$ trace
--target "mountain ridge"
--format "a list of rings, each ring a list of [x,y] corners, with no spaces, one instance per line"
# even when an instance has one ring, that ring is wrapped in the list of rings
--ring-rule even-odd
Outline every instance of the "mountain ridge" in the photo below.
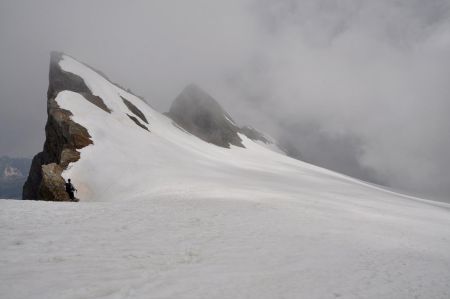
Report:
[[[70,92],[78,94],[85,100],[94,105],[105,113],[112,114],[113,109],[105,103],[106,97],[94,92],[92,86],[83,78],[74,72],[65,69],[60,65],[65,61],[75,64],[77,68],[92,71],[91,76],[99,75],[96,79],[103,80],[109,83],[112,90],[116,89],[119,100],[126,108],[126,115],[134,124],[151,133],[151,125],[144,114],[130,98],[130,95],[139,99],[140,105],[144,105],[154,110],[147,102],[124,89],[118,84],[113,82],[101,72],[61,52],[52,52],[50,56],[49,79],[49,85],[47,93],[47,121],[45,129],[46,135],[43,150],[33,158],[28,177],[23,187],[23,199],[29,199],[59,201],[68,201],[69,197],[65,191],[65,182],[62,174],[69,166],[80,159],[80,150],[94,143],[88,129],[76,122],[70,109],[61,108],[56,99],[62,92]],[[246,126],[242,128],[236,125],[232,118],[213,97],[194,84],[189,84],[174,101],[167,115],[175,122],[176,127],[214,145],[230,149],[230,145],[245,148],[241,136],[244,135],[256,142],[260,142],[282,153],[273,140],[253,128]],[[117,100],[113,105],[118,105]]]
[[[179,94],[173,102],[167,115],[171,118],[181,127],[204,141],[226,148],[228,148],[232,145],[241,147],[245,147],[243,144],[239,134],[243,134],[250,139],[256,141],[260,141],[266,144],[277,144],[274,140],[266,136],[250,126],[239,127],[229,113],[223,109],[221,105],[216,100],[197,85],[191,83]]]

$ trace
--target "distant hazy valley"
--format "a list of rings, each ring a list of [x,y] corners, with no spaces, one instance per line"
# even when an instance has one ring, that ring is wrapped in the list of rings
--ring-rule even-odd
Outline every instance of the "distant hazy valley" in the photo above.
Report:
[[[11,158],[7,156],[2,156],[0,159],[0,198],[13,199],[17,199],[21,198],[22,192],[22,188],[28,174],[31,162],[31,159],[27,158]]]

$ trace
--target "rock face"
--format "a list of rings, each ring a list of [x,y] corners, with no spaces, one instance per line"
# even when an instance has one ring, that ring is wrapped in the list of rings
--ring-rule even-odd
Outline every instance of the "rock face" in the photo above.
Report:
[[[51,56],[49,78],[49,86],[47,96],[47,111],[48,117],[45,129],[46,137],[43,150],[33,158],[32,163],[28,177],[23,187],[22,199],[61,201],[68,201],[69,197],[65,190],[64,180],[61,176],[62,171],[72,162],[79,160],[80,154],[77,150],[82,148],[92,143],[91,137],[85,128],[71,120],[72,113],[59,107],[55,99],[59,91],[68,90],[79,93],[89,101],[106,111],[110,111],[99,97],[94,96],[81,78],[73,74],[63,71],[59,65],[59,61],[63,58],[61,53],[53,52]]]
[[[167,115],[173,120],[177,126],[205,141],[223,147],[228,148],[232,145],[243,147],[242,141],[238,134],[244,135],[254,141],[258,141],[268,145],[278,146],[275,141],[249,126],[240,127],[234,122],[232,118],[220,105],[216,100],[196,85],[192,84],[184,89],[181,93],[174,101]]]
[[[168,114],[178,125],[190,133],[208,142],[222,147],[229,148],[231,144],[236,146],[243,147],[242,141],[238,134],[239,129],[234,123],[231,117],[212,97],[195,85],[191,84],[185,88],[172,104]]]

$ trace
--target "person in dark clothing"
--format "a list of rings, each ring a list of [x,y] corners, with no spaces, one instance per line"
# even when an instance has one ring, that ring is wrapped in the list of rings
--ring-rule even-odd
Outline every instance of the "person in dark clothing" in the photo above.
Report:
[[[71,179],[68,179],[68,181],[65,185],[66,189],[66,191],[69,195],[70,199],[73,201],[75,201],[74,191],[78,191],[77,190],[73,185],[72,186]]]

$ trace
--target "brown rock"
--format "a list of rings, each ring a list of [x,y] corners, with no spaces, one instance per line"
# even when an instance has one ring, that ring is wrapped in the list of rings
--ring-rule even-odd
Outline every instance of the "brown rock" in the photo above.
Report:
[[[62,167],[55,163],[50,164],[42,165],[41,169],[42,171],[42,179],[39,188],[38,195],[38,199],[44,200],[63,201],[69,201],[70,199],[68,194],[65,190],[65,181],[61,176],[63,169]]]
[[[55,98],[60,91],[67,90],[80,93],[90,101],[103,110],[110,112],[109,108],[105,106],[102,100],[98,97],[93,96],[81,77],[65,72],[59,66],[59,61],[62,57],[60,53],[52,53],[50,67],[50,82],[48,91],[47,110],[48,117],[45,129],[46,137],[43,151],[35,156],[33,159],[29,174],[23,188],[23,199],[27,199],[61,201],[70,200],[68,195],[65,191],[65,182],[61,175],[64,169],[66,169],[70,163],[77,162],[80,158],[80,154],[77,150],[85,147],[93,143],[90,135],[86,128],[75,122],[71,119],[72,114],[70,111],[60,108],[55,100]]]

